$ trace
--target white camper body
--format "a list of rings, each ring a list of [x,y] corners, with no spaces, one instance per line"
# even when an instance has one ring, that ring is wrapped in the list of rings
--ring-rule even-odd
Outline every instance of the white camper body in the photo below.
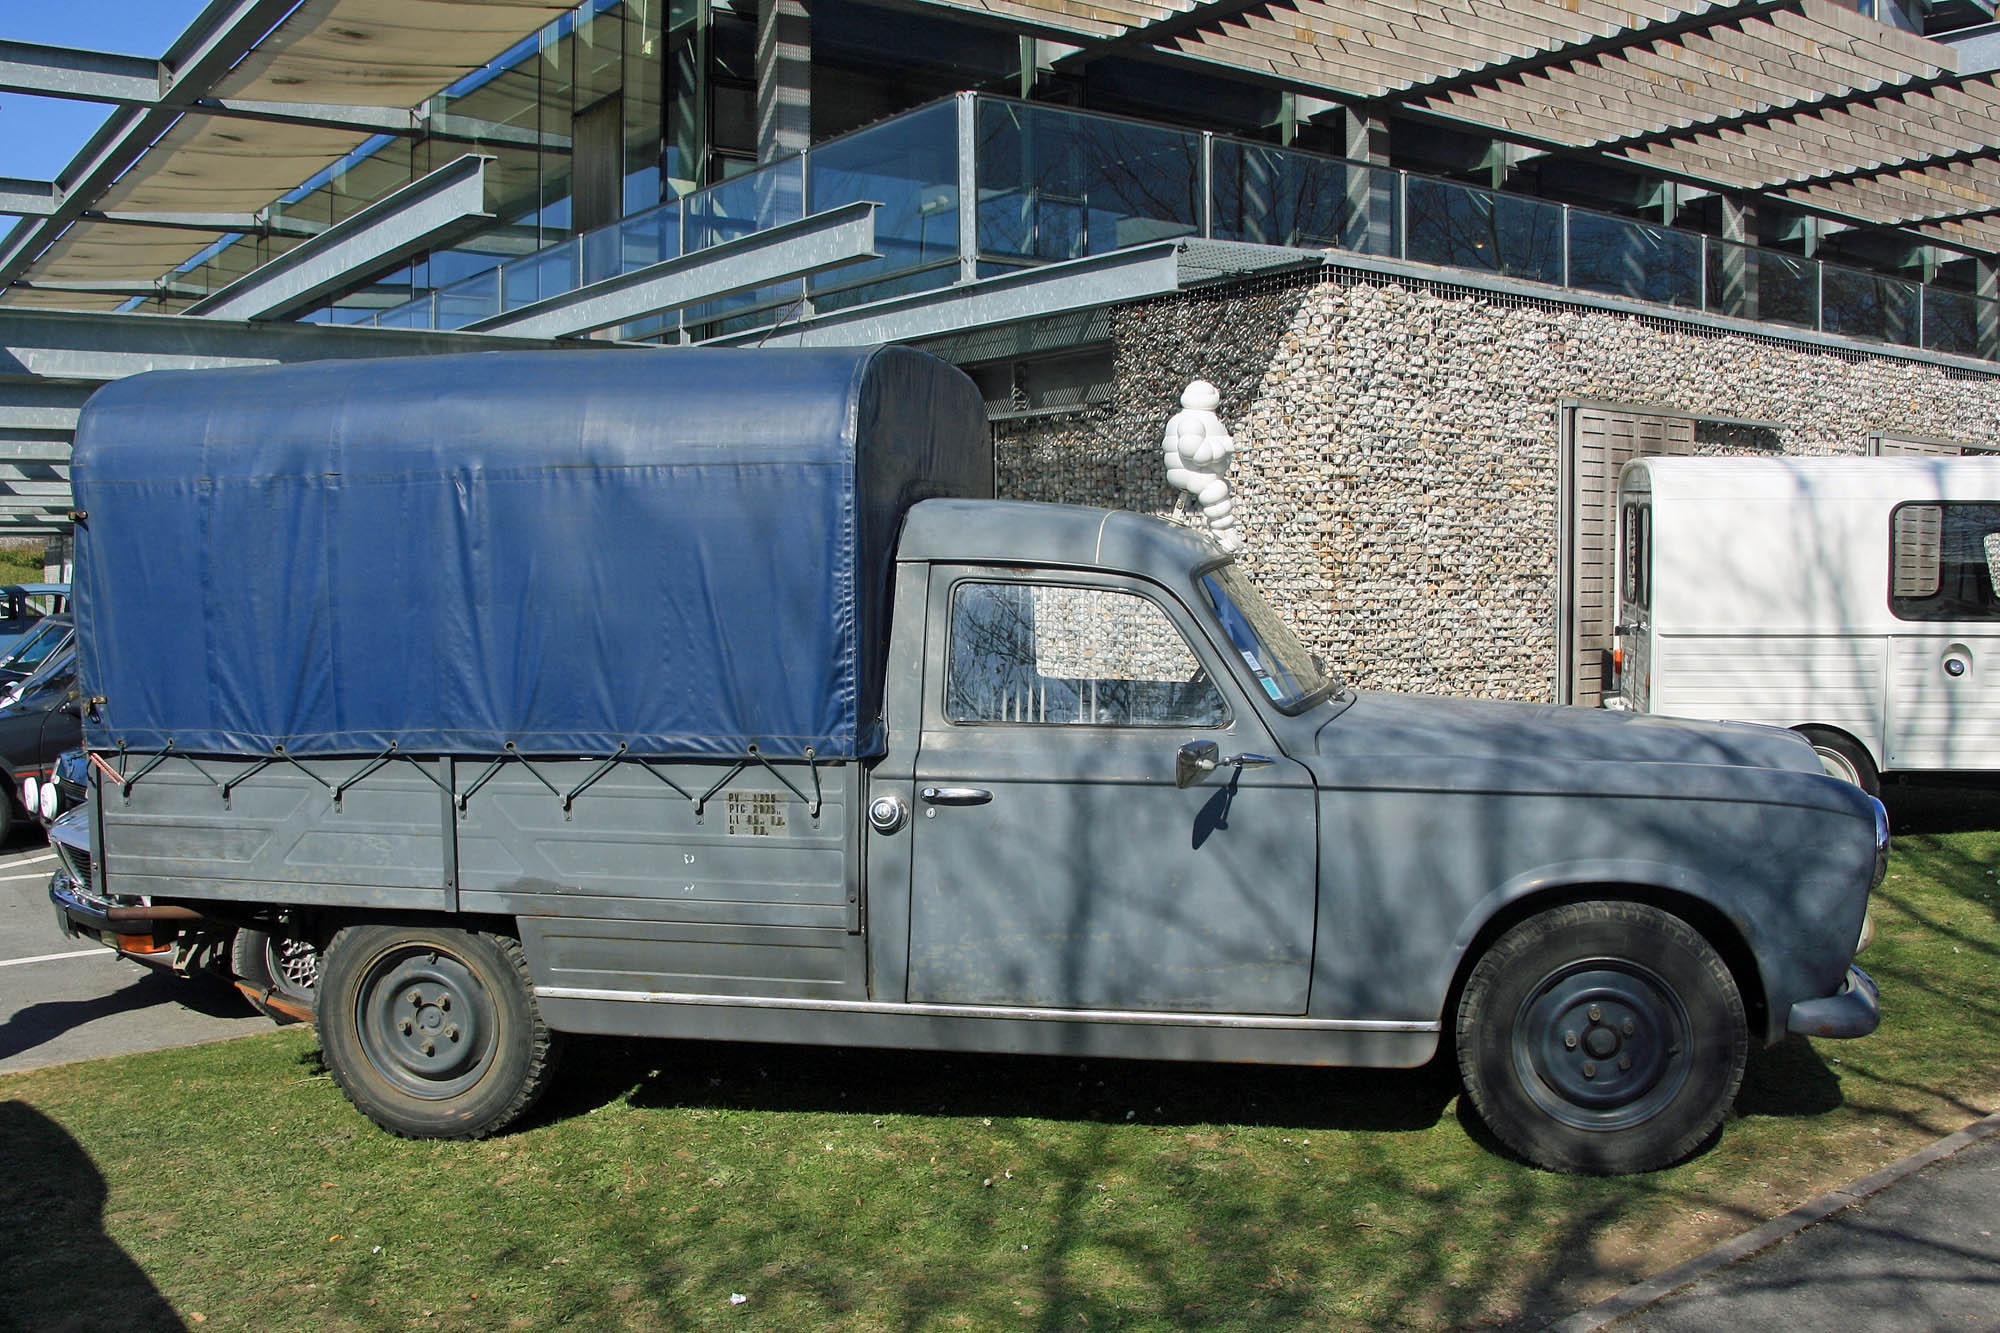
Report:
[[[1878,772],[2000,771],[2000,484],[2000,457],[1890,458],[1645,458],[1629,463],[1620,474],[1618,691],[1606,706],[1695,718],[1756,722],[1801,730],[1813,740],[1829,770],[1872,789]]]

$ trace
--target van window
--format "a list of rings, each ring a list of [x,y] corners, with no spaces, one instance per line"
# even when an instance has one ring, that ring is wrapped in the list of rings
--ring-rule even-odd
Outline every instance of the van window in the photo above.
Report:
[[[945,712],[954,723],[1015,723],[1099,726],[1220,726],[1229,718],[1218,689],[1164,610],[1143,596],[1109,589],[1039,584],[967,583],[957,587],[953,599]]]
[[[1622,596],[1626,604],[1642,609],[1650,609],[1651,544],[1650,539],[1650,505],[1633,502],[1625,504],[1623,513]]]
[[[1898,506],[1891,514],[1890,606],[1894,615],[1907,621],[2000,620],[2000,600],[1995,591],[1996,559],[2000,557],[2000,503],[1915,503]]]

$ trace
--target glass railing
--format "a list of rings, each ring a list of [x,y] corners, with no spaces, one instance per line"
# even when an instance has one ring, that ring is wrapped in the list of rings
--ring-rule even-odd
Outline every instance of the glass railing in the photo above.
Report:
[[[1720,315],[2000,361],[2000,301],[1601,212],[1290,148],[1010,99],[962,94],[868,127],[383,311],[370,321],[386,326],[456,328],[860,200],[875,203],[876,257],[629,322],[620,336],[675,340],[714,337],[1005,273],[1169,239],[1196,237],[1375,255]],[[962,214],[967,190],[975,202],[970,228]]]

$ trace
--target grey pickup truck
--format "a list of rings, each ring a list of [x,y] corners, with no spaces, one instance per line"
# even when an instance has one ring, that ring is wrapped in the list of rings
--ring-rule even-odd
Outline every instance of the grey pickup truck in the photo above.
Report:
[[[1524,704],[1355,693],[1311,657],[1230,555],[1198,532],[1133,513],[993,500],[991,447],[977,390],[944,362],[896,348],[851,351],[581,350],[142,375],[104,388],[85,409],[75,450],[83,685],[94,797],[55,828],[59,920],[136,957],[180,956],[216,933],[249,931],[318,956],[313,1003],[253,987],[274,1008],[314,1018],[332,1075],[359,1109],[398,1135],[475,1138],[515,1122],[552,1076],[562,1032],[1158,1059],[1414,1068],[1449,1050],[1479,1115],[1512,1150],[1545,1168],[1600,1173],[1652,1170],[1696,1152],[1729,1113],[1752,1041],[1866,1035],[1879,1022],[1875,986],[1853,965],[1889,846],[1882,806],[1825,773],[1807,742],[1778,730]]]

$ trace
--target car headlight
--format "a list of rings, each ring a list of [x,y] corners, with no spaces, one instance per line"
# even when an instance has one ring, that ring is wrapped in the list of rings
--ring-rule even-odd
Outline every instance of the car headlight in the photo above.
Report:
[[[30,776],[22,781],[22,803],[24,808],[31,813],[39,809],[38,790],[40,785],[35,777]]]
[[[38,801],[38,807],[41,818],[46,821],[52,821],[56,816],[58,808],[58,790],[55,782],[51,780],[41,785]],[[27,785],[32,786],[34,781],[30,779]]]

